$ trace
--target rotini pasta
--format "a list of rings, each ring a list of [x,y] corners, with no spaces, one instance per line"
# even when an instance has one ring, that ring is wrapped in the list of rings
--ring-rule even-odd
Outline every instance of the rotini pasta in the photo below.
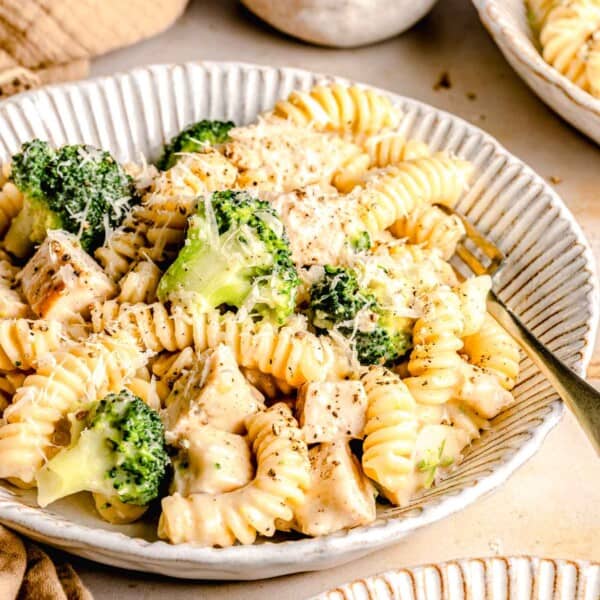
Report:
[[[55,352],[52,358],[37,366],[35,373],[27,377],[13,398],[13,402],[4,412],[5,424],[0,427],[0,478],[16,478],[26,483],[31,483],[46,457],[69,441],[69,433],[56,428],[59,421],[78,408],[113,391],[119,391],[127,377],[132,376],[145,360],[145,356],[127,335],[117,337],[99,336],[95,339],[73,344]]]
[[[122,502],[116,497],[109,497],[99,493],[93,493],[93,499],[96,510],[102,519],[113,524],[125,524],[134,522],[141,518],[148,509],[148,506],[138,506]]]
[[[301,505],[310,481],[310,468],[307,449],[296,423],[287,405],[278,404],[247,419],[248,437],[256,457],[257,466],[255,479],[247,485],[231,492],[218,495],[206,494],[193,494],[185,498],[177,493],[162,500],[162,513],[159,524],[159,536],[175,543],[192,542],[202,545],[227,547],[235,543],[252,544],[258,534],[269,537],[275,533],[277,521],[289,522],[293,519],[295,507]]]
[[[26,373],[21,371],[13,371],[0,376],[0,419],[1,419],[3,412],[7,406],[11,404],[12,400],[17,388],[21,386],[26,376]]]
[[[272,112],[275,116],[287,119],[300,126],[312,125],[316,127],[342,134],[347,133],[356,136],[375,134],[385,129],[397,127],[402,114],[387,97],[372,90],[346,86],[339,84],[315,87],[308,92],[294,91],[287,100],[278,102]]]
[[[367,179],[363,190],[359,192],[359,215],[369,232],[373,234],[386,229],[402,217],[408,215],[419,205],[439,203],[453,206],[465,190],[470,175],[471,167],[464,161],[442,154],[437,154],[432,156],[403,162],[396,166],[389,167],[382,172],[376,171],[372,177]]]
[[[448,215],[436,206],[423,205],[417,207],[406,216],[402,217],[390,227],[391,233],[398,238],[406,238],[409,243],[418,244],[425,248],[438,250],[444,259],[448,260],[455,252],[457,244],[463,237],[465,233],[464,227],[458,217]]]
[[[596,0],[570,0],[566,2],[536,0],[528,2],[532,25],[539,37],[543,58],[560,73],[587,92],[598,95],[600,86],[597,66],[598,60],[597,56],[598,40],[600,33],[600,3]]]
[[[23,205],[23,196],[13,182],[9,181],[4,181],[0,190],[0,235],[4,235],[8,229],[12,220],[19,212]]]
[[[460,338],[465,327],[459,297],[449,288],[441,286],[425,297],[424,315],[415,323],[413,334],[413,347],[408,366],[411,376],[405,382],[416,401],[423,404],[443,404],[457,397],[462,383],[462,360],[458,353],[464,344]]]
[[[136,396],[143,400],[150,407],[157,411],[165,407],[166,400],[170,391],[169,386],[163,381],[150,374],[146,367],[141,369],[123,386],[130,391]]]
[[[382,168],[409,160],[413,160],[426,157],[432,154],[427,144],[421,141],[413,139],[407,139],[399,133],[384,133],[379,135],[375,135],[366,139],[364,143],[364,148],[368,152],[370,159],[370,167]]]
[[[415,402],[406,386],[398,376],[383,367],[371,367],[361,377],[368,398],[367,421],[363,446],[362,466],[365,473],[381,487],[386,497],[396,505],[405,505],[413,491],[414,451],[418,428]]]
[[[123,223],[108,236],[105,244],[96,250],[94,256],[102,266],[109,277],[114,281],[118,281],[130,268],[131,264],[135,261],[142,250],[147,244],[146,235],[149,225],[139,217],[140,207],[135,207],[126,218]]]
[[[162,273],[157,265],[153,262],[149,260],[142,260],[135,265],[119,282],[120,292],[118,298],[119,302],[132,304],[137,303],[153,303],[156,299],[156,290]]]
[[[520,356],[518,345],[490,315],[486,314],[481,327],[476,333],[464,338],[464,351],[469,358],[470,362],[484,371],[493,375],[497,378],[505,389],[510,390],[515,386],[519,371]]]
[[[479,331],[483,324],[486,314],[486,304],[488,293],[491,288],[491,278],[487,275],[470,278],[461,283],[456,289],[460,302],[460,308],[464,322],[462,335],[463,337],[471,335]]]
[[[560,0],[527,0],[527,3],[529,11],[529,20],[531,24],[535,29],[539,29],[546,20],[551,10],[557,5]]]
[[[54,321],[45,321],[41,320],[33,321],[25,319],[6,319],[0,321],[0,371],[11,371],[16,369],[27,370],[35,367],[37,362],[50,352],[56,350],[63,344],[65,339],[61,323]]]
[[[302,321],[281,327],[265,322],[257,324],[246,321],[239,321],[231,312],[220,316],[218,312],[203,313],[192,316],[176,308],[170,311],[160,303],[151,304],[122,305],[110,300],[101,306],[96,306],[92,312],[94,331],[118,330],[127,331],[136,338],[143,348],[156,352],[166,350],[173,352],[194,345],[197,352],[224,344],[232,349],[240,366],[259,369],[263,373],[272,375],[296,388],[306,381],[319,381],[331,376],[343,377],[349,373],[351,368],[347,358],[330,340],[318,337],[308,331]]]
[[[451,425],[457,429],[463,431],[466,437],[466,443],[470,443],[477,439],[481,436],[481,431],[489,428],[489,421],[480,416],[465,404],[457,401],[450,401],[447,406],[448,419]]]
[[[16,277],[19,269],[6,260],[0,259],[0,319],[15,319],[27,317],[31,315],[31,311],[28,305],[24,300],[18,288]]]

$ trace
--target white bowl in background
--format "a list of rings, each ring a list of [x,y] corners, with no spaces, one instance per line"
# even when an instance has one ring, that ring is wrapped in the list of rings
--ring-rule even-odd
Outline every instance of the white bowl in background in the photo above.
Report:
[[[481,20],[510,64],[520,76],[543,101],[566,120],[597,143],[600,143],[600,100],[581,89],[551,66],[544,60],[534,39],[534,35],[528,22],[525,0],[473,0]]]
[[[537,451],[544,437],[559,420],[564,407],[547,382],[528,360],[523,360],[521,378],[515,390],[517,405],[497,417],[449,478],[402,509],[380,505],[376,523],[318,538],[264,540],[255,545],[221,549],[197,547],[187,544],[175,546],[156,539],[156,522],[145,521],[125,526],[113,526],[98,518],[87,495],[69,497],[43,510],[36,505],[34,492],[0,483],[0,521],[27,536],[83,557],[115,566],[185,578],[212,579],[257,579],[297,572],[330,568],[397,542],[416,529],[458,511],[495,488]],[[598,317],[598,283],[591,251],[577,223],[556,193],[547,183],[485,132],[459,118],[414,100],[385,92],[404,113],[401,129],[405,135],[429,142],[434,149],[446,149],[472,161],[477,169],[472,186],[457,207],[504,251],[508,259],[495,284],[496,291],[555,354],[581,374],[590,359]],[[10,157],[25,140],[41,136],[55,145],[84,141],[108,149],[120,160],[136,159],[141,151],[148,157],[157,157],[162,144],[186,124],[202,118],[229,119],[244,125],[296,88],[307,89],[332,78],[300,70],[233,63],[204,63],[153,66],[94,80],[49,87],[17,96],[0,104],[0,163]]]
[[[308,42],[335,47],[355,47],[377,42],[404,32],[429,12],[437,0],[294,0],[290,1],[270,0],[241,0],[246,7],[262,19],[274,27],[288,34]]]
[[[495,557],[489,558],[459,560],[446,563],[393,570],[339,586],[333,590],[317,595],[311,600],[391,600],[402,599],[437,600],[496,600],[501,598],[515,600],[590,600],[600,598],[600,564],[584,561],[544,559],[533,557]]]

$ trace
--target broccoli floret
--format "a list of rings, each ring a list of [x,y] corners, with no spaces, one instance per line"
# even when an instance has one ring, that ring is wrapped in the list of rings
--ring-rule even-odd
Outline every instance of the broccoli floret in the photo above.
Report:
[[[376,297],[370,290],[361,288],[355,271],[349,268],[327,265],[324,269],[323,276],[312,285],[310,290],[309,319],[321,334],[333,329],[352,341],[359,361],[363,364],[394,364],[410,349],[411,337],[405,327],[405,323],[397,319],[378,304]]]
[[[166,170],[172,167],[178,161],[180,153],[185,153],[198,152],[209,146],[223,143],[228,140],[228,132],[236,125],[230,121],[221,121],[203,120],[192,124],[183,129],[180,133],[172,138],[169,143],[165,145],[163,153],[157,163],[157,167],[162,170]]]
[[[103,243],[107,227],[112,228],[120,224],[133,202],[134,196],[133,182],[109,153],[86,145],[67,145],[55,151],[43,140],[35,140],[23,144],[21,151],[12,158],[10,177],[24,196],[24,207],[13,221],[5,239],[5,248],[19,258],[27,256],[35,245],[43,242],[48,230],[63,229],[77,235],[84,249],[90,252]]]
[[[109,394],[90,410],[88,423],[72,446],[61,451],[44,466],[37,475],[38,503],[44,506],[61,498],[82,491],[89,491],[117,498],[122,502],[140,506],[144,506],[157,497],[169,462],[164,437],[164,429],[158,414],[139,398],[125,389],[117,394]]]
[[[185,245],[159,282],[158,297],[163,302],[169,300],[193,305],[203,310],[221,307],[245,308],[251,313],[282,322],[294,311],[299,278],[291,257],[291,251],[283,225],[272,206],[241,191],[215,192],[199,204],[196,214],[190,218]]]
[[[324,275],[311,286],[310,293],[310,304],[311,320],[315,327],[325,330],[331,329],[340,323],[353,321],[358,312],[375,305],[375,299],[372,294],[360,288],[355,272],[346,268],[327,265],[324,269]]]

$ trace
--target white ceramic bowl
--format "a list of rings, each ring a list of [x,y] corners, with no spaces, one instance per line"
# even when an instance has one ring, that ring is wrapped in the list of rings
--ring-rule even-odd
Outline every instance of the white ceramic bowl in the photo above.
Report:
[[[518,404],[494,420],[492,429],[468,452],[463,463],[450,478],[403,509],[381,506],[378,520],[371,525],[315,539],[284,539],[222,549],[202,548],[189,545],[172,546],[156,539],[155,523],[145,522],[118,527],[99,520],[86,496],[66,499],[44,510],[36,507],[33,492],[0,485],[0,521],[31,537],[102,563],[185,578],[254,579],[335,566],[399,541],[415,529],[456,512],[499,485],[537,450],[543,439],[560,418],[564,407],[548,384],[526,360],[516,392]],[[598,291],[592,256],[582,232],[555,192],[536,174],[483,131],[454,116],[410,99],[388,94],[404,112],[403,133],[428,141],[435,149],[446,148],[474,162],[478,173],[471,188],[458,207],[507,254],[507,262],[494,288],[550,348],[581,374],[589,360],[598,316]],[[234,63],[192,63],[155,66],[96,80],[47,88],[19,96],[0,104],[0,161],[7,159],[23,141],[39,135],[58,145],[82,140],[111,150],[120,159],[136,158],[139,152],[155,158],[163,142],[186,124],[201,118],[221,118],[246,123],[294,88],[308,88],[329,78],[294,69],[263,67]]]
[[[274,27],[293,36],[309,42],[327,46],[340,47],[355,47],[380,41],[404,32],[429,12],[437,0],[296,0],[290,2],[282,2],[278,0],[241,0],[244,5],[262,19]]]
[[[600,563],[546,559],[531,557],[495,557],[489,558],[454,561],[446,563],[394,570],[339,586],[335,589],[316,596],[311,600],[392,600],[401,599],[438,600],[495,600],[499,599],[528,600],[593,600],[600,598]]]
[[[600,101],[574,84],[546,62],[542,57],[536,44],[527,18],[525,0],[473,0],[482,21],[510,64],[535,93],[549,106],[566,120],[596,142],[600,144]]]

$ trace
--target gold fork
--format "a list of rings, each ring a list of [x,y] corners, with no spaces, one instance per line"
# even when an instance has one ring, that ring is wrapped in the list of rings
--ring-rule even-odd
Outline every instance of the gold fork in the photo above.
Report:
[[[600,457],[600,392],[575,373],[534,336],[524,324],[491,289],[487,299],[487,307],[489,312],[517,342],[550,383],[575,416]],[[461,214],[449,207],[441,204],[438,207],[448,214],[458,217],[462,222],[466,232],[465,237],[472,241],[479,251],[490,260],[486,267],[472,251],[462,242],[458,244],[456,254],[475,275],[485,275],[494,276],[503,263],[504,255],[496,246],[487,239]]]

